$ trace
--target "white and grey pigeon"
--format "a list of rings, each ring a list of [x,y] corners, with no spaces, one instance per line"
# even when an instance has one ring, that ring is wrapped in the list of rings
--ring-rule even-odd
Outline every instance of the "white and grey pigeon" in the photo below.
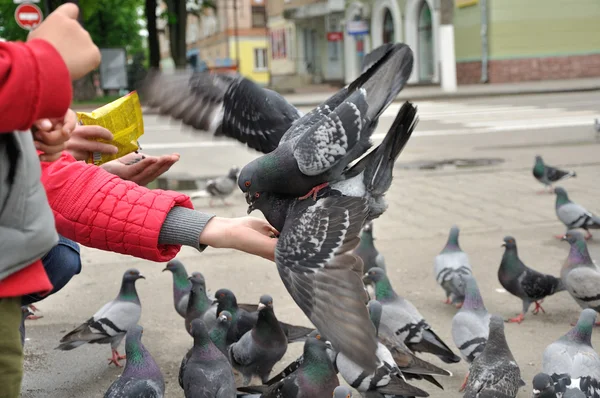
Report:
[[[339,385],[341,386],[336,387],[333,392],[333,398],[352,398],[352,392],[349,387],[344,385]]]
[[[108,361],[121,368],[119,361],[125,358],[118,353],[117,348],[127,332],[136,326],[141,316],[141,304],[136,290],[135,283],[138,279],[146,279],[138,270],[133,268],[125,271],[119,293],[116,299],[106,304],[88,320],[64,336],[60,341],[59,350],[71,350],[86,343],[99,344],[111,344],[112,357]]]
[[[560,375],[567,374],[573,379],[584,377],[589,377],[597,381],[596,387],[600,387],[600,356],[594,349],[591,344],[591,336],[596,318],[596,312],[590,309],[586,309],[581,312],[578,322],[571,330],[554,342],[547,346],[543,353],[542,364],[542,371],[548,375],[556,374]]]
[[[504,331],[504,322],[502,318],[496,315],[492,315],[490,319],[488,340],[482,353],[475,359],[471,365],[465,391],[464,398],[514,398],[518,395],[519,388],[526,384],[522,379],[520,369],[513,356],[507,343]]]
[[[239,167],[234,167],[229,170],[227,175],[208,180],[204,189],[190,194],[190,198],[193,199],[206,197],[210,198],[209,202],[209,206],[212,207],[214,198],[222,201],[225,206],[230,204],[225,200],[237,189],[237,180],[239,171]]]
[[[114,381],[105,394],[103,398],[126,398],[133,397],[156,398],[163,398],[165,391],[165,384],[163,376],[158,366],[151,355],[141,341],[143,330],[139,325],[128,331],[125,345],[127,360],[124,370],[120,377]]]
[[[482,353],[488,338],[490,315],[485,306],[476,281],[472,275],[465,278],[466,286],[466,294],[464,303],[462,307],[455,315],[452,320],[452,334],[454,342],[463,357],[468,363],[472,363],[474,359]]]
[[[574,231],[570,231],[562,238],[570,243],[570,251],[561,269],[561,278],[566,289],[573,298],[583,309],[588,308],[593,309],[600,314],[600,269],[593,261],[590,256],[587,245],[583,236],[578,232]]]
[[[434,266],[434,271],[437,283],[444,289],[446,296],[445,304],[455,304],[459,309],[463,302],[465,295],[465,284],[464,277],[472,274],[472,271],[468,255],[460,248],[458,240],[459,236],[459,227],[453,226],[450,230],[449,236],[446,244],[440,253],[435,257]]]
[[[354,249],[353,253],[359,256],[363,260],[364,271],[367,271],[373,267],[378,267],[386,270],[384,256],[376,249],[374,243],[373,226],[373,222],[371,221],[366,223],[361,232],[359,245]]]
[[[366,284],[374,284],[376,299],[383,305],[383,313],[381,321],[381,325],[394,331],[395,334],[404,340],[405,344],[414,352],[426,352],[437,356],[443,361],[447,363],[456,363],[460,361],[460,357],[456,356],[452,351],[435,333],[431,327],[412,303],[395,292],[387,275],[382,269],[376,267],[364,274],[363,281]]]
[[[573,379],[567,374],[560,375],[556,374],[549,375],[545,373],[539,373],[533,378],[532,385],[532,398],[600,398],[600,385],[592,379],[588,377]]]
[[[339,372],[349,385],[369,397],[379,397],[383,398],[389,395],[402,395],[418,397],[425,397],[430,396],[426,392],[407,383],[403,375],[395,361],[390,351],[380,342],[378,342],[377,350],[378,366],[374,372],[370,372],[366,371],[342,353],[338,353],[335,364]],[[371,300],[368,304],[369,311],[371,319],[377,332],[382,314],[382,304],[375,300]]]
[[[589,239],[593,236],[588,229],[600,229],[600,217],[593,214],[580,205],[571,201],[565,189],[561,187],[556,187],[554,191],[556,195],[555,210],[558,218],[566,227],[568,231],[574,229],[584,229],[586,233],[585,239]],[[561,239],[563,235],[557,235],[556,238]]]
[[[535,158],[535,163],[532,171],[533,175],[540,183],[544,184],[545,188],[544,192],[548,193],[552,193],[552,184],[562,180],[567,179],[572,177],[576,177],[576,172],[572,171],[562,170],[558,168],[553,167],[549,165],[545,164],[541,156],[537,155]]]
[[[223,398],[230,398],[236,396],[236,390],[233,371],[229,362],[223,354],[214,344],[211,340],[202,319],[195,319],[191,325],[191,333],[194,339],[194,344],[186,356],[186,360],[181,380],[186,398],[204,398],[208,397]]]

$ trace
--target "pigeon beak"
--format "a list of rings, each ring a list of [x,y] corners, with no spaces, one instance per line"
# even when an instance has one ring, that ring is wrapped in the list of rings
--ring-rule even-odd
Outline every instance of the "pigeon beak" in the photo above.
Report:
[[[169,268],[167,267],[163,269],[162,272],[169,271]]]
[[[250,192],[245,192],[244,194],[247,204],[251,205],[252,202],[251,197],[249,193]]]
[[[141,274],[139,274],[138,277],[138,279],[146,279],[145,276],[144,276]]]
[[[506,243],[502,243],[501,246],[502,247],[506,247]]]
[[[257,308],[259,311],[267,307],[265,306],[267,305],[262,304],[264,303],[259,303],[258,306],[258,308]]]
[[[248,205],[247,213],[248,215],[252,213],[255,210],[253,206],[251,204],[249,207]]]
[[[565,235],[563,235],[561,239],[561,241],[566,241],[567,240],[567,236]]]

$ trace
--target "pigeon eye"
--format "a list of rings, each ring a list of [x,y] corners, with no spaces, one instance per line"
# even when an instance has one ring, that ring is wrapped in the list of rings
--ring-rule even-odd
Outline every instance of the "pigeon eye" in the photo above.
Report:
[[[136,276],[136,272],[132,271],[130,271],[129,274],[134,276],[135,274]]]
[[[254,195],[257,200],[260,196],[260,193],[256,192],[258,193],[254,193],[256,194]]]
[[[251,183],[249,180],[247,182],[246,180],[244,184],[245,186],[246,187],[250,187]]]
[[[321,335],[319,334],[318,333],[315,337],[316,339],[321,340]]]

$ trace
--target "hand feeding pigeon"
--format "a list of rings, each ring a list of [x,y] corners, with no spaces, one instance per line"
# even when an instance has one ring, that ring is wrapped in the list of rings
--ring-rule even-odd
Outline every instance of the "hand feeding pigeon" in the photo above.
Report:
[[[398,336],[403,339],[406,345],[414,352],[426,352],[437,356],[443,361],[447,363],[456,363],[460,361],[459,357],[455,355],[452,351],[433,331],[426,321],[413,304],[404,298],[396,294],[392,287],[388,277],[382,269],[375,267],[365,274],[363,280],[365,284],[371,283],[375,285],[375,289],[376,299],[382,304],[383,310],[381,321],[381,325],[393,331]]]
[[[600,217],[597,216],[591,213],[581,206],[571,201],[570,200],[566,191],[562,187],[557,187],[553,190],[556,194],[555,210],[558,218],[567,228],[567,230],[582,228],[586,231],[585,240],[590,239],[592,236],[588,229],[600,229]],[[561,239],[563,235],[557,235],[556,238]]]
[[[405,395],[419,397],[426,397],[430,395],[425,392],[407,383],[402,373],[395,362],[390,352],[382,343],[378,342],[377,355],[379,362],[377,369],[371,373],[362,369],[361,367],[348,358],[342,353],[338,353],[336,360],[336,366],[340,373],[347,383],[360,392],[365,393],[369,392],[372,397],[380,396],[382,398],[386,395]],[[377,334],[382,312],[382,304],[375,300],[370,300],[368,306],[371,319]]]
[[[352,252],[363,260],[363,266],[365,271],[369,270],[373,267],[378,267],[385,270],[385,263],[383,255],[375,248],[374,242],[375,238],[373,236],[373,222],[367,222],[363,228],[360,237],[360,242],[356,249]]]
[[[576,177],[576,172],[563,170],[545,164],[541,156],[535,156],[535,163],[532,172],[534,177],[545,186],[545,190],[541,192],[545,192],[552,193],[552,184],[559,181],[573,177]]]
[[[175,311],[185,319],[190,292],[192,285],[188,278],[188,273],[183,264],[179,260],[173,259],[167,263],[166,267],[161,272],[168,271],[172,273],[173,283],[173,291]]]
[[[108,361],[121,368],[119,360],[126,358],[118,353],[117,348],[127,332],[137,325],[141,315],[141,304],[134,283],[139,279],[146,279],[137,269],[130,269],[124,272],[120,291],[116,299],[106,304],[88,320],[67,334],[60,340],[60,344],[56,349],[65,350],[71,350],[86,343],[111,344],[112,356]]]
[[[123,373],[109,388],[103,398],[123,398],[134,397],[163,398],[165,390],[165,384],[163,376],[158,366],[141,341],[143,330],[142,326],[136,326],[128,332],[126,338],[126,347],[125,345],[127,360]]]
[[[532,394],[532,398],[586,398],[586,394],[579,388],[580,380],[571,380],[570,376],[566,375],[559,375],[555,374],[549,375],[545,373],[539,373],[533,378],[532,385],[533,389]],[[600,397],[600,395],[596,396],[590,395],[590,397],[596,398]]]
[[[241,387],[237,390],[252,393],[260,393],[262,398],[310,398],[331,397],[334,390],[339,385],[339,381],[327,351],[327,346],[325,342],[314,337],[308,337],[305,342],[302,357],[303,359],[298,368],[286,377],[268,385]]]
[[[194,339],[194,344],[186,356],[187,358],[181,378],[185,395],[186,398],[203,398],[207,397],[224,398],[230,398],[235,396],[236,389],[234,379],[233,371],[227,359],[215,345],[211,340],[202,319],[195,319],[191,325],[191,333]]]
[[[482,353],[472,362],[465,391],[464,398],[503,397],[516,398],[519,388],[526,384],[521,378],[521,373],[519,367],[514,358],[506,341],[504,330],[504,322],[502,318],[493,314],[490,319],[488,340]]]
[[[506,236],[502,245],[505,249],[498,272],[498,278],[502,286],[511,294],[521,299],[523,304],[522,311],[517,317],[509,319],[508,322],[512,322],[521,323],[531,304],[535,302],[534,316],[540,311],[545,312],[541,305],[542,300],[546,297],[565,290],[563,283],[560,278],[538,272],[526,266],[520,259],[518,255],[516,241],[512,236]]]
[[[258,310],[258,318],[252,329],[244,334],[240,339],[229,347],[228,355],[233,368],[241,372],[244,378],[244,385],[249,385],[253,376],[257,376],[261,378],[262,384],[266,383],[274,365],[282,358],[287,350],[287,339],[274,313],[272,296],[264,295],[261,298]]]
[[[568,241],[570,245],[570,252],[561,269],[561,278],[568,292],[583,309],[590,308],[600,313],[600,269],[594,263],[591,258],[585,241],[582,235],[578,232],[570,231],[565,235],[564,240]],[[600,327],[600,322],[597,323]]]
[[[434,263],[434,272],[436,276],[436,280],[446,293],[446,304],[455,304],[459,309],[463,302],[465,297],[465,284],[464,277],[472,274],[471,267],[468,256],[460,247],[458,242],[459,230],[458,226],[453,226],[450,231],[447,242],[440,254],[436,256]]]
[[[214,198],[220,199],[225,205],[230,205],[225,199],[234,192],[237,186],[237,181],[239,170],[237,167],[232,167],[229,171],[227,176],[218,177],[207,181],[205,189],[191,194],[189,195],[191,199],[206,197],[210,197],[209,206],[212,207]]]
[[[401,90],[411,73],[413,62],[413,54],[409,47],[403,44],[394,44],[386,54],[349,86],[297,121],[285,134],[275,150],[250,162],[241,170],[238,181],[239,188],[248,196],[252,197],[268,192],[306,198],[312,195],[315,200],[318,192],[330,182],[339,179],[346,166],[364,154],[370,147],[370,137],[376,126],[380,115],[390,104]]]

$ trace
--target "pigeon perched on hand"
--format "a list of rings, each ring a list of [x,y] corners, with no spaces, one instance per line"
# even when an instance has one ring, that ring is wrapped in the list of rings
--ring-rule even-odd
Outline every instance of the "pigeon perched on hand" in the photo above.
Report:
[[[212,207],[214,198],[219,199],[226,205],[230,204],[225,200],[229,196],[236,190],[239,168],[234,167],[231,168],[226,176],[219,177],[207,181],[206,186],[203,190],[193,193],[189,195],[191,199],[206,197],[210,197],[209,206]]]
[[[472,362],[465,390],[464,398],[495,397],[507,397],[514,398],[517,396],[519,388],[526,384],[521,378],[521,374],[520,369],[513,356],[507,343],[504,331],[504,322],[502,318],[493,314],[490,319],[488,340],[482,353]]]
[[[363,262],[364,271],[369,271],[372,267],[378,267],[385,270],[385,263],[383,255],[375,248],[374,241],[375,239],[373,235],[373,223],[368,221],[363,228],[360,237],[360,244],[354,249],[353,253],[361,258]]]
[[[517,317],[509,319],[508,322],[521,323],[531,304],[535,302],[534,316],[540,311],[545,312],[541,305],[542,300],[546,297],[566,289],[560,278],[538,272],[526,266],[520,259],[518,255],[516,241],[514,237],[506,236],[502,245],[505,249],[498,272],[498,278],[502,286],[511,294],[521,299],[523,304],[522,311]]]
[[[452,351],[433,331],[430,326],[412,303],[397,294],[394,290],[388,277],[382,269],[375,267],[364,275],[363,280],[365,284],[373,284],[375,289],[376,300],[382,304],[383,312],[381,320],[381,327],[385,327],[393,330],[396,335],[403,339],[406,345],[414,352],[426,352],[437,356],[443,361],[447,363],[456,363],[460,361],[459,357],[455,355]]]
[[[465,283],[464,278],[472,274],[472,271],[468,256],[465,252],[461,250],[458,240],[459,234],[459,227],[453,226],[450,231],[448,239],[446,244],[442,251],[436,256],[434,264],[434,271],[438,284],[444,289],[446,296],[445,304],[455,304],[459,309],[463,302],[465,297]]]
[[[561,269],[561,278],[568,292],[583,309],[590,308],[600,313],[600,268],[596,266],[591,258],[585,241],[583,237],[580,233],[574,231],[570,231],[562,238],[570,243],[570,252]]]
[[[146,279],[137,269],[129,269],[124,273],[119,294],[116,299],[106,304],[88,320],[63,337],[57,349],[62,350],[71,350],[86,343],[111,344],[112,357],[109,359],[109,363],[121,367],[119,361],[126,358],[118,353],[117,348],[127,332],[136,326],[141,316],[141,304],[136,290],[135,283],[138,279]]]
[[[580,228],[586,231],[585,240],[590,239],[592,236],[588,229],[600,229],[600,218],[576,203],[572,202],[569,198],[567,193],[562,187],[557,187],[553,190],[556,194],[555,210],[558,218],[566,227],[567,231]],[[563,235],[557,235],[556,238],[561,239]]]
[[[136,326],[127,333],[125,346],[127,359],[124,370],[120,377],[111,385],[104,396],[104,398],[118,398],[137,397],[160,398],[164,397],[165,387],[164,379],[159,367],[141,341],[143,330],[142,326]]]
[[[355,81],[293,124],[281,139],[278,146],[275,150],[252,161],[242,168],[238,180],[239,187],[247,196],[252,197],[268,192],[304,198],[312,196],[314,200],[319,191],[333,181],[339,179],[346,166],[363,155],[370,147],[370,137],[376,126],[380,115],[391,103],[402,89],[412,71],[413,55],[409,47],[404,44],[395,44],[385,55]]]
[[[552,184],[567,178],[576,177],[576,172],[563,170],[545,164],[541,156],[535,156],[535,163],[532,171],[534,176],[540,183],[544,184],[545,188],[546,189],[540,193],[548,192],[546,193],[553,193]]]
[[[288,341],[274,313],[272,296],[264,295],[261,298],[258,308],[258,318],[252,329],[244,334],[240,339],[229,347],[228,356],[233,368],[241,372],[244,378],[244,385],[249,385],[253,376],[257,376],[261,378],[262,384],[266,383],[274,365],[282,358],[287,350]]]

